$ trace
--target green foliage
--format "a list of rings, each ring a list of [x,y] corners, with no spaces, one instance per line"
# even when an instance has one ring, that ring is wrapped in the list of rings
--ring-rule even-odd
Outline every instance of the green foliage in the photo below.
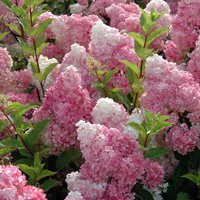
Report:
[[[138,184],[137,183],[133,189],[134,193],[136,194],[135,197],[136,195],[136,200],[154,200],[154,199],[151,193],[145,189],[144,189],[142,185]]]
[[[186,178],[193,182],[199,187],[200,187],[200,171],[199,169],[196,175],[189,173],[182,176],[184,178]]]
[[[154,160],[159,158],[167,154],[168,152],[168,150],[166,148],[162,147],[158,147],[156,148],[152,148],[149,150],[145,152],[144,153],[144,157],[146,158],[150,158],[148,159]]]
[[[95,77],[96,81],[93,82],[93,87],[95,87],[98,91],[100,93],[105,97],[107,97],[111,98],[115,101],[120,103],[124,105],[128,111],[129,111],[131,107],[131,103],[125,94],[124,95],[120,89],[121,88],[112,88],[112,90],[109,86],[109,83],[113,76],[120,72],[117,69],[108,71],[105,66],[103,66],[97,61],[93,58],[91,57],[89,58],[87,63],[90,70],[91,75]]]
[[[58,170],[63,169],[73,160],[79,157],[80,157],[81,153],[80,155],[80,152],[74,149],[70,149],[64,152],[59,156],[58,157],[56,161],[56,167]]]
[[[18,165],[21,170],[26,174],[27,174],[29,178],[28,179],[28,183],[32,185],[36,185],[40,180],[45,178],[48,177],[54,176],[57,172],[54,172],[46,169],[42,169],[44,168],[44,164],[42,164],[40,156],[40,155],[37,151],[34,156],[34,160],[33,165],[21,164]],[[54,183],[54,185],[50,185],[49,183],[48,188],[46,186],[46,191],[52,187],[55,186],[56,182],[57,183],[59,182],[55,180]],[[44,182],[43,184],[46,184],[47,182],[46,183]]]
[[[144,121],[140,124],[139,124],[135,122],[129,122],[128,125],[130,126],[138,132],[138,136],[139,144],[143,147],[147,147],[150,142],[151,142],[152,138],[162,130],[172,125],[173,124],[167,121],[170,117],[168,116],[162,115],[155,113],[154,114],[146,110],[144,112]]]
[[[23,52],[25,58],[33,57],[33,60],[31,64],[33,73],[40,83],[40,88],[43,94],[38,94],[44,96],[44,86],[46,78],[56,65],[57,64],[52,64],[46,68],[43,74],[40,69],[39,57],[43,50],[48,44],[45,39],[44,32],[51,23],[53,19],[46,19],[42,21],[39,20],[39,16],[46,11],[45,8],[44,0],[25,0],[23,6],[19,7],[13,3],[9,0],[5,0],[7,1],[2,1],[11,11],[17,18],[19,22],[19,25],[13,24],[7,24],[7,25],[11,31],[16,37],[20,46],[20,47]],[[6,35],[5,33],[0,35],[0,39]],[[41,100],[41,97],[38,98]]]

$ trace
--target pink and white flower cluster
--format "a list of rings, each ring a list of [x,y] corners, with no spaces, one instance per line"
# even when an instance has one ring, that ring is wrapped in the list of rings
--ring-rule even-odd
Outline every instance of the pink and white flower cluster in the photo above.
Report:
[[[42,189],[37,188],[33,186],[27,185],[27,183],[25,175],[22,175],[22,174],[18,167],[11,165],[6,165],[8,166],[2,165],[0,165],[0,199],[3,200],[47,200],[46,196]]]

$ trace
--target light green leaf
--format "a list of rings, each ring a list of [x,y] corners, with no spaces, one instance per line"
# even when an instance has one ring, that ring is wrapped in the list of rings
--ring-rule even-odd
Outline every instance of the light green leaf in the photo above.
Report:
[[[117,70],[111,70],[107,72],[103,80],[104,85],[105,84],[109,82],[110,80],[114,75],[116,71]]]
[[[145,39],[143,35],[138,33],[132,32],[128,33],[128,35],[132,37],[132,39],[133,37],[135,41],[136,40],[143,48],[145,41]]]
[[[157,29],[148,35],[147,40],[146,47],[147,47],[157,38],[168,31],[168,29],[164,28],[159,28],[161,29]]]
[[[5,36],[9,34],[9,32],[3,32],[5,33],[0,33],[0,40],[2,40]]]
[[[59,63],[54,63],[50,64],[47,68],[45,68],[43,75],[43,80],[46,80],[47,77],[57,65]]]

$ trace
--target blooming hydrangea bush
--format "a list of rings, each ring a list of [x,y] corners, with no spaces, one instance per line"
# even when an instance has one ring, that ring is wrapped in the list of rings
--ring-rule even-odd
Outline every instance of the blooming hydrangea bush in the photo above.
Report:
[[[199,170],[200,164],[200,22],[199,18],[200,10],[200,0],[194,0],[98,0],[94,1],[82,0],[75,1],[19,0],[1,0],[0,7],[0,150],[0,200],[54,200],[58,199],[73,200],[162,200],[199,199],[200,175]]]

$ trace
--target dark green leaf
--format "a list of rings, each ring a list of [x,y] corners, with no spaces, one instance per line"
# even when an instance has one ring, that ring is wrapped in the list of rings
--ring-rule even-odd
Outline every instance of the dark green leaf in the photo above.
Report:
[[[17,148],[21,147],[21,145],[19,141],[14,138],[7,138],[5,139],[0,141],[0,149],[2,147]]]
[[[60,182],[54,179],[49,179],[47,180],[43,183],[42,183],[40,187],[45,191],[43,192],[46,192],[55,186]]]
[[[80,152],[74,149],[71,149],[67,151],[62,153],[57,159],[56,162],[56,166],[58,170],[65,168],[70,162],[80,156]]]
[[[183,192],[180,192],[178,195],[176,200],[190,200],[190,198],[188,194]]]
[[[52,176],[56,174],[57,172],[50,171],[46,169],[42,171],[37,178],[37,180],[40,180],[46,177]]]
[[[168,150],[166,148],[162,147],[156,147],[158,148],[153,148],[148,151],[144,153],[144,157],[147,158],[152,159],[150,160],[154,160],[158,158],[163,156],[164,155],[168,153]]]
[[[37,141],[47,126],[49,122],[49,120],[45,120],[41,121],[34,125],[32,130],[29,133],[25,139],[27,143],[31,146],[36,142],[37,142]]]

